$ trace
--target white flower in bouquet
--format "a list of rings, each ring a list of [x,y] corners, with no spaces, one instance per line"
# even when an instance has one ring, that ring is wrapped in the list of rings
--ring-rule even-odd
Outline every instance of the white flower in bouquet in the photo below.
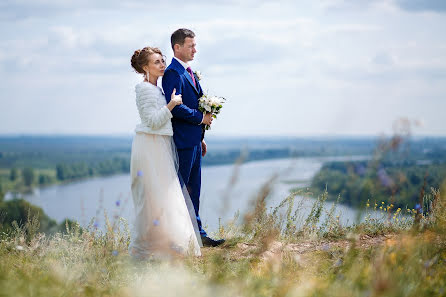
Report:
[[[212,113],[213,118],[214,118],[218,117],[215,115],[219,114],[222,107],[226,100],[222,97],[214,96],[210,96],[206,94],[204,94],[199,100],[199,110],[202,112]],[[205,125],[205,129],[208,130],[210,129],[210,125]]]

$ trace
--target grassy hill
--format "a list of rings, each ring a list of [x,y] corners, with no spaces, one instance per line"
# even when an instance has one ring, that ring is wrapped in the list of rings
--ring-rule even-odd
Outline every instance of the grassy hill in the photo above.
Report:
[[[446,280],[446,200],[444,195],[446,188],[432,193],[435,197],[433,207],[427,215],[416,210],[409,216],[387,209],[380,218],[370,217],[362,223],[349,227],[341,226],[336,215],[336,203],[331,210],[322,208],[326,193],[316,201],[310,215],[302,220],[298,219],[299,208],[294,206],[294,195],[290,195],[276,208],[267,212],[265,208],[265,200],[270,189],[265,185],[252,204],[252,209],[243,216],[245,222],[240,226],[230,224],[222,227],[214,236],[227,238],[227,242],[220,248],[202,248],[202,257],[172,255],[168,260],[147,259],[143,260],[132,260],[127,253],[130,234],[124,221],[110,222],[107,233],[99,233],[93,228],[81,229],[75,226],[68,229],[66,234],[57,233],[51,237],[35,231],[38,225],[31,223],[1,235],[0,248],[0,296],[348,296],[445,296]],[[325,221],[320,221],[322,211],[329,214]]]

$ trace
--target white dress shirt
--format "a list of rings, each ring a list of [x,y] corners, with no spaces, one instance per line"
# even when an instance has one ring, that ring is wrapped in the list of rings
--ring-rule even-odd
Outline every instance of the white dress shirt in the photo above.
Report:
[[[188,67],[190,67],[187,63],[181,60],[174,56],[173,58],[175,59],[187,70]]]

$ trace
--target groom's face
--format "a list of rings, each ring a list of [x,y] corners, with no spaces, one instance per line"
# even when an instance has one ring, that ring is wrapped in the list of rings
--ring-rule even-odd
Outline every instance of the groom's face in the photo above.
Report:
[[[186,37],[185,40],[184,44],[179,46],[178,49],[177,53],[179,54],[179,57],[182,61],[187,62],[192,61],[194,58],[195,53],[197,52],[195,48],[196,44],[194,38]]]

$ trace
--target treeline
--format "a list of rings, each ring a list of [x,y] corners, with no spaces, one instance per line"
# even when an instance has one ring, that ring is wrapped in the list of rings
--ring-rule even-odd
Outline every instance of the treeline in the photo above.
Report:
[[[129,158],[121,158],[115,157],[115,158],[98,162],[94,162],[88,163],[84,162],[74,163],[61,163],[56,165],[55,168],[45,169],[26,167],[20,169],[15,167],[10,169],[0,169],[0,199],[4,197],[5,193],[10,191],[14,193],[21,193],[30,191],[34,186],[43,186],[53,184],[59,182],[63,182],[96,176],[103,176],[121,173],[128,173],[130,170],[130,162]]]
[[[54,170],[48,169],[35,169],[30,167],[20,168],[15,168],[8,169],[0,169],[0,198],[3,198],[4,194],[9,191],[18,192],[24,192],[29,191],[32,187],[37,185],[41,186],[51,184],[56,182],[56,178],[54,174]]]
[[[54,168],[58,164],[71,164],[84,162],[88,164],[109,160],[115,157],[128,157],[130,153],[132,138],[128,137],[85,136],[20,136],[0,137],[0,168],[19,168],[30,167],[38,169],[49,168]]]
[[[24,192],[35,186],[40,186],[83,178],[129,172],[132,137],[64,136],[20,136],[16,137],[0,137],[0,191]],[[372,155],[376,147],[380,146],[381,140],[372,137],[366,138],[289,138],[285,137],[279,138],[239,137],[241,138],[213,138],[207,139],[209,152],[203,160],[203,165],[233,164],[237,160],[247,161],[291,157],[320,156]],[[388,159],[395,163],[399,156],[403,156],[407,153],[415,159],[426,158],[435,163],[446,159],[446,138],[424,138],[407,140],[404,145],[393,151],[394,156]],[[403,158],[402,163],[407,161]]]
[[[367,203],[373,207],[376,202],[379,206],[381,202],[388,204],[392,204],[396,207],[407,208],[413,208],[418,204],[422,205],[422,198],[425,193],[429,193],[431,187],[439,189],[446,177],[446,164],[439,162],[421,161],[399,162],[393,163],[389,161],[377,163],[373,161],[360,161],[355,162],[336,162],[326,163],[312,180],[311,188],[317,193],[324,191],[326,187],[332,195],[329,199],[336,199],[340,194],[340,202],[355,207],[366,207]]]
[[[128,137],[84,136],[22,136],[0,137],[0,168],[20,168],[31,167],[37,169],[55,168],[59,164],[80,164],[84,162],[89,165],[98,162],[102,162],[116,158],[130,158],[132,141],[133,137],[129,135]],[[240,137],[226,138],[206,137],[209,153],[203,160],[205,165],[232,163],[239,158],[241,151],[249,150],[249,160],[254,160],[272,158],[287,157],[291,154],[295,156],[321,156],[370,154],[375,146],[376,138],[352,139],[342,138],[338,139],[277,137],[270,138],[260,137]],[[446,139],[442,142],[446,143]]]
[[[38,232],[49,233],[62,232],[66,231],[66,223],[70,228],[75,222],[68,219],[59,224],[54,220],[50,218],[44,213],[43,209],[32,204],[22,199],[15,199],[7,201],[3,201],[0,197],[0,232],[10,233],[15,231],[16,228],[19,227],[27,232]],[[31,234],[25,234],[26,236]]]
[[[218,165],[223,164],[232,164],[238,160],[244,162],[269,159],[285,158],[294,156],[294,152],[289,149],[266,149],[262,150],[253,150],[253,151],[235,150],[227,151],[209,152],[202,161],[204,166]]]
[[[109,175],[119,173],[128,173],[130,170],[130,162],[129,158],[113,158],[113,159],[104,161],[94,164],[88,164],[84,162],[71,164],[58,164],[56,167],[56,176],[58,180],[63,181],[87,177]]]

